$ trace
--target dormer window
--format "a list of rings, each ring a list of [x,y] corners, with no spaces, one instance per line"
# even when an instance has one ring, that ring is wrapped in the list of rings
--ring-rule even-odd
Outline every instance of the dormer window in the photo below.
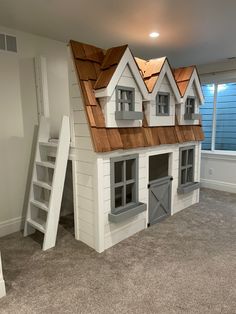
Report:
[[[187,97],[185,105],[185,112],[184,119],[187,120],[193,120],[197,118],[195,114],[195,97]]]
[[[195,98],[193,97],[188,97],[186,101],[185,112],[187,114],[191,114],[195,112]]]
[[[143,118],[143,114],[144,113],[135,111],[135,89],[133,88],[117,86],[116,89],[116,109],[115,116],[116,120],[140,120]]]
[[[170,100],[170,96],[169,93],[159,92],[156,97],[156,115],[159,116],[165,116],[169,115]]]
[[[117,111],[134,111],[134,96],[135,92],[134,88],[121,87],[117,87],[116,92]]]

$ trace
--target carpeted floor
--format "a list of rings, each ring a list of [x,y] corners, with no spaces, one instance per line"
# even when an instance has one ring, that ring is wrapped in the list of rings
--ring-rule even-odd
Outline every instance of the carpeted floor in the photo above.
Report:
[[[114,313],[186,313],[190,314],[195,313],[203,314],[210,313],[236,313],[236,194],[232,194],[203,189],[201,195],[201,202],[133,236],[103,253],[99,254],[73,238],[68,222],[64,221],[59,230],[58,240],[56,248],[47,252],[42,252],[38,243],[31,238],[23,238],[19,232],[0,239],[0,249],[2,253],[3,269],[7,287],[7,296],[0,300],[0,313],[32,313],[101,313],[105,314]]]

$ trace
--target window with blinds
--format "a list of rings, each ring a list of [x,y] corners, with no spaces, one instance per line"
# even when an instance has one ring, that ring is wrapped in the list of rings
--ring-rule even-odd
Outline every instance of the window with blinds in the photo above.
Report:
[[[205,102],[201,109],[202,117],[202,122],[205,135],[205,139],[202,146],[203,150],[217,150],[236,151],[236,82],[229,82],[231,83],[217,84],[208,84],[202,86],[205,99]]]

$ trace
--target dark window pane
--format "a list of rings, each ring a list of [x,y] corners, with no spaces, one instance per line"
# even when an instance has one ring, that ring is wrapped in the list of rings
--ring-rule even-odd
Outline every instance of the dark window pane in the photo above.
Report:
[[[134,184],[128,184],[126,187],[126,204],[133,202],[134,202]]]
[[[6,35],[7,50],[9,51],[16,52],[17,52],[17,48],[16,37],[8,35]]]
[[[157,99],[157,114],[168,114],[169,106],[169,96],[167,95],[158,94]]]
[[[188,150],[188,165],[193,165],[193,154],[194,150],[193,149],[189,149],[191,150]]]
[[[5,35],[4,34],[0,34],[0,48],[1,50],[5,50],[6,49],[5,46]]]
[[[168,174],[169,154],[161,154],[159,155],[154,155],[149,157],[149,181],[157,180],[158,179],[168,176]]]
[[[126,180],[134,179],[135,169],[134,170],[135,164],[135,160],[133,159],[129,159],[131,160],[126,160]]]
[[[187,98],[186,103],[186,113],[194,113],[195,111],[195,99],[193,98]]]
[[[186,182],[186,169],[182,169],[181,172],[181,184],[185,184]]]
[[[183,150],[182,153],[182,166],[186,166],[187,162],[187,150]]]
[[[123,187],[119,187],[115,188],[115,208],[120,207],[123,205]]]
[[[188,168],[187,171],[187,182],[193,182],[193,168],[191,167],[192,168]]]
[[[118,183],[123,181],[123,163],[125,162],[121,161],[119,162],[115,162],[115,183]]]

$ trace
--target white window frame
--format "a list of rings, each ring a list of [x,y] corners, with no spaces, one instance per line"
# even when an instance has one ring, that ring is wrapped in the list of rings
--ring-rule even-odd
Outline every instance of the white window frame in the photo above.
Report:
[[[216,117],[217,103],[217,99],[218,85],[230,83],[236,83],[236,76],[234,79],[233,77],[229,79],[216,79],[212,80],[208,79],[206,80],[202,80],[202,85],[207,85],[211,84],[214,85],[213,105],[212,122],[212,130],[211,145],[211,149],[209,150],[202,150],[202,153],[211,153],[224,155],[236,155],[236,151],[220,150],[215,150],[215,146],[216,128]]]

